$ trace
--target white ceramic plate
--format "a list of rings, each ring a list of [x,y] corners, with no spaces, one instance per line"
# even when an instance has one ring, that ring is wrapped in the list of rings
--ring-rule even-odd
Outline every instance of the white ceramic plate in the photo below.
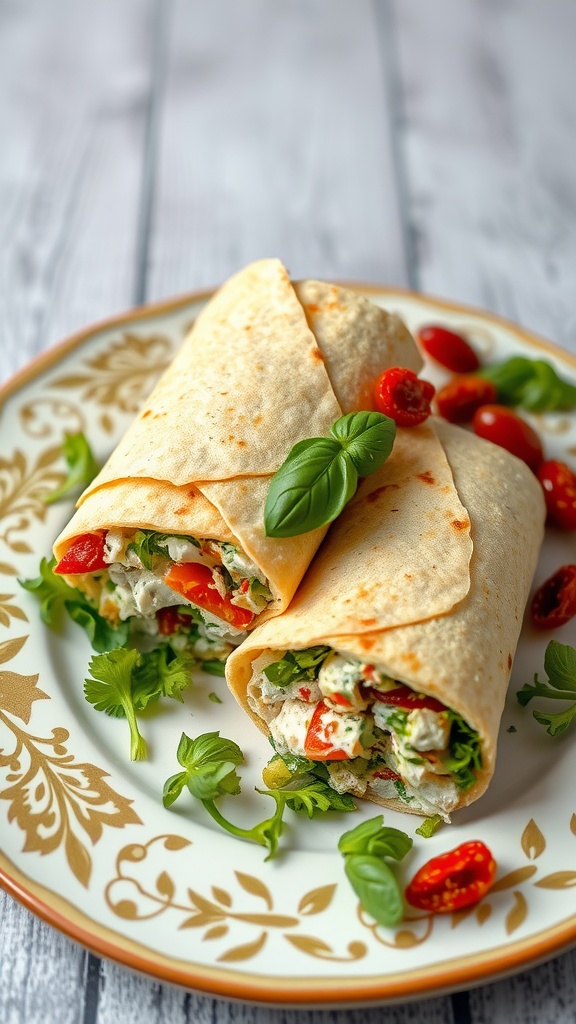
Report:
[[[37,602],[16,580],[37,575],[38,562],[72,512],[70,501],[46,507],[41,499],[64,477],[59,447],[65,431],[84,430],[100,460],[112,449],[207,298],[199,295],[138,311],[82,333],[39,359],[3,389],[0,424],[0,875],[7,890],[46,920],[96,952],[163,979],[216,995],[272,1004],[357,1005],[417,997],[488,980],[549,957],[576,941],[576,803],[573,793],[576,762],[575,735],[553,740],[515,700],[515,691],[541,669],[547,639],[525,624],[501,729],[498,768],[488,793],[428,841],[417,837],[403,868],[405,882],[425,860],[472,837],[486,841],[498,861],[498,881],[487,898],[470,912],[434,918],[413,913],[396,930],[378,927],[360,911],[336,848],[339,834],[376,810],[370,804],[356,813],[309,821],[290,813],[280,856],[265,864],[263,850],[222,833],[192,797],[165,811],[160,800],[164,780],[178,769],[175,754],[180,734],[216,729],[240,742],[247,755],[242,796],[225,805],[231,818],[246,825],[270,814],[273,805],[253,792],[270,749],[228,696],[222,679],[201,675],[183,706],[173,701],[142,722],[151,753],[149,762],[129,763],[127,723],[95,712],[83,699],[82,686],[91,652],[83,631],[69,622],[58,635],[42,626]],[[515,353],[545,354],[565,376],[576,379],[576,360],[503,321],[478,312],[395,291],[365,289],[375,301],[400,314],[412,330],[431,320],[461,329],[491,359]],[[576,461],[576,417],[548,414],[537,421],[549,456]],[[539,583],[561,564],[576,561],[574,536],[548,533],[537,574]],[[419,819],[387,811],[386,822],[414,834]],[[574,622],[555,634],[563,642],[576,642]],[[429,369],[427,375],[439,383],[443,372]],[[215,691],[223,704],[208,698]]]

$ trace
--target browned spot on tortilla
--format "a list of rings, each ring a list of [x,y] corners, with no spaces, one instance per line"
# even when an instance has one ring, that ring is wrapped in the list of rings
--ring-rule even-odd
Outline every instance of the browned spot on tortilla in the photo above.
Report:
[[[429,470],[427,470],[421,474],[417,474],[417,478],[421,480],[425,483],[431,485],[435,484],[435,478]]]
[[[182,516],[187,514],[189,512],[189,508],[187,506],[183,506],[173,511],[175,516]]]
[[[152,410],[148,409],[147,409],[145,410],[144,410],[141,416],[142,419],[149,417],[151,414],[152,416]]]
[[[375,638],[368,636],[360,636],[357,641],[360,647],[364,650],[370,650],[374,647],[375,643]]]
[[[455,519],[451,521],[451,524],[456,531],[460,531],[465,530],[469,527],[469,522],[466,520],[461,520]]]
[[[413,578],[412,575],[412,574],[405,573],[404,576],[404,578],[410,580]]]
[[[262,416],[261,414],[257,414],[253,419],[253,423],[256,427],[262,420]]]
[[[377,624],[377,620],[374,618],[370,618],[366,619],[360,620],[360,624],[363,626],[373,626]]]
[[[409,652],[401,655],[402,660],[409,665],[410,669],[414,671],[417,671],[423,666],[420,660],[413,652]]]
[[[252,325],[248,324],[247,323],[244,327],[244,331],[248,332],[252,330]]]
[[[197,497],[198,492],[197,492],[196,488],[192,487],[187,492],[188,497],[193,499]]]
[[[243,440],[239,440],[237,443],[240,448],[246,448],[248,445],[247,441]]]
[[[304,306],[306,313],[314,314],[319,312],[320,308],[317,304],[309,303]]]
[[[358,589],[356,594],[356,598],[358,599],[362,599],[363,598],[368,597],[368,592],[365,587],[361,585]]]
[[[399,489],[399,485],[394,483],[389,483],[391,484],[384,485],[376,489],[366,496],[365,500],[369,503],[372,503],[378,500],[381,496],[387,492]]]
[[[311,350],[311,355],[312,361],[319,363],[320,362],[324,362],[324,357],[322,353],[318,347]]]
[[[508,668],[509,672],[510,671],[512,667],[512,656],[509,652],[507,660]]]

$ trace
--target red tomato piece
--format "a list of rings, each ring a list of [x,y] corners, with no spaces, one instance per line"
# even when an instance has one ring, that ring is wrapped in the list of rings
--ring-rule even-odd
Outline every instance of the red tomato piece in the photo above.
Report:
[[[576,564],[570,564],[561,567],[537,589],[532,599],[530,611],[533,623],[540,628],[547,629],[557,628],[565,624],[576,615]]]
[[[192,622],[191,616],[180,612],[174,605],[157,610],[156,617],[158,625],[158,630],[161,635],[169,636],[174,634],[177,631],[179,626],[185,626],[189,628]]]
[[[436,393],[436,404],[440,416],[453,423],[460,423],[469,422],[478,408],[483,405],[495,402],[497,397],[496,387],[492,382],[479,376],[469,375],[464,375],[454,378]]]
[[[576,474],[563,462],[556,460],[546,460],[538,467],[537,476],[543,488],[549,521],[555,526],[565,530],[576,530]]]
[[[429,860],[416,874],[407,887],[405,893],[407,901],[414,907],[434,913],[449,913],[477,903],[489,890],[494,882],[496,871],[496,863],[489,849],[480,841],[468,841],[451,851]]]
[[[543,449],[539,437],[529,424],[506,406],[490,404],[482,406],[475,412],[472,423],[474,431],[477,435],[502,447],[525,462],[535,473],[543,460]]]
[[[387,767],[383,767],[374,771],[374,778],[378,778],[384,780],[390,780],[397,781],[401,779],[401,777],[398,773],[391,769]]]
[[[435,392],[435,388],[430,382],[419,379],[415,373],[407,368],[393,367],[383,373],[376,383],[374,391],[374,399],[377,410],[393,419],[397,425],[406,427],[418,425],[426,420],[431,412],[430,404]]]
[[[187,600],[224,620],[239,629],[243,629],[252,622],[254,615],[250,610],[233,605],[229,597],[221,595],[215,586],[211,570],[201,563],[192,562],[171,565],[164,578],[164,582],[172,589],[183,595]]]
[[[104,558],[104,534],[83,534],[74,539],[72,543],[62,558],[54,568],[54,573],[69,575],[90,573],[108,568]]]
[[[423,349],[430,357],[443,366],[456,373],[470,373],[477,369],[480,364],[477,354],[467,341],[460,335],[443,327],[429,324],[418,331],[418,339]]]
[[[316,706],[309,726],[304,745],[305,755],[314,760],[340,760],[349,759],[349,755],[343,749],[335,749],[326,737],[329,727],[325,726],[322,720],[324,715],[330,710],[322,700]]]
[[[384,704],[395,705],[405,710],[428,709],[437,712],[441,712],[446,711],[446,707],[438,700],[431,696],[419,694],[412,690],[406,686],[402,685],[392,690],[381,691],[374,687],[368,688],[368,692],[372,698]]]

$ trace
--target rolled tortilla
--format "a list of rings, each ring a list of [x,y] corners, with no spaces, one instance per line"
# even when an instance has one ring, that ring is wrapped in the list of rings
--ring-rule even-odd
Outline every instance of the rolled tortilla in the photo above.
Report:
[[[205,541],[211,541],[205,561],[212,568],[220,563],[223,545],[232,545],[238,553],[229,564],[237,585],[242,575],[261,582],[270,594],[251,605],[254,616],[247,628],[287,607],[326,530],[321,529],[293,539],[272,539],[264,536],[263,511],[270,480],[294,444],[306,437],[326,435],[333,422],[343,413],[371,406],[371,391],[378,374],[394,364],[418,370],[422,362],[414,342],[401,321],[350,290],[312,280],[293,284],[281,262],[274,258],[252,264],[226,282],[204,308],[169,368],[164,373],[141,411],[101,471],[79,499],[77,511],[53,545],[59,561],[82,534],[112,535],[106,560],[119,559],[118,587],[138,586],[145,594],[136,613],[151,620],[161,605],[186,603],[147,581],[134,583],[139,565],[121,542],[141,529],[172,537],[191,537],[201,542],[195,553],[190,546],[171,560],[202,561]],[[102,614],[127,618],[134,612],[134,601],[127,599],[121,607],[102,591],[103,572],[87,575],[78,572],[65,578],[100,602]]]
[[[392,455],[380,472],[367,479],[331,530],[287,612],[257,628],[228,661],[226,673],[231,691],[261,730],[273,734],[278,752],[306,755],[304,738],[319,700],[330,708],[321,721],[330,724],[320,735],[325,741],[333,729],[336,745],[346,746],[346,737],[338,723],[349,721],[353,733],[362,718],[361,737],[368,721],[379,726],[378,743],[351,747],[351,758],[324,762],[333,787],[403,811],[440,815],[448,821],[451,811],[470,803],[484,792],[494,771],[499,724],[525,606],[543,533],[544,509],[541,487],[526,465],[501,448],[442,421],[420,428],[399,431]],[[282,690],[269,681],[264,670],[286,654],[324,646],[332,652],[318,681],[310,682],[316,668]],[[443,707],[425,715],[415,709],[397,725],[387,724],[386,694],[403,687],[438,700]],[[467,515],[455,514],[438,502],[445,486],[439,461],[429,444],[431,432],[437,436]],[[477,756],[460,774],[445,769],[455,737],[468,742],[471,733]],[[460,546],[469,516],[473,546],[467,591],[459,597],[455,585],[461,566]],[[356,683],[331,694],[336,669],[341,679],[356,672]],[[342,691],[366,706],[341,707]],[[450,724],[444,708],[461,717],[465,726]],[[383,703],[365,688],[370,685],[382,691]]]

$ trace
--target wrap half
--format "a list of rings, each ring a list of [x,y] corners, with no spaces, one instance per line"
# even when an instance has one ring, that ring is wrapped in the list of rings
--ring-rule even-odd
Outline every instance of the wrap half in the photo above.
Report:
[[[311,280],[293,284],[278,259],[255,262],[227,281],[202,311],[169,368],[95,480],[81,496],[76,513],[55,542],[56,571],[91,598],[105,618],[134,622],[151,633],[184,633],[202,658],[223,657],[257,622],[286,609],[326,530],[284,540],[266,538],[262,516],[270,480],[294,444],[306,437],[325,436],[341,414],[371,407],[373,382],[388,366],[405,365],[417,371],[422,364],[415,343],[401,321],[350,290]]]
[[[393,453],[379,472],[366,479],[327,537],[287,612],[257,628],[227,662],[226,675],[231,691],[261,730],[270,733],[278,755],[264,774],[268,786],[307,770],[319,771],[334,788],[401,810],[449,818],[451,812],[472,802],[484,792],[494,771],[499,724],[523,615],[543,533],[544,507],[540,485],[526,465],[504,450],[450,424],[430,421],[418,428],[398,431]],[[463,566],[463,536],[468,537],[470,562]]]

